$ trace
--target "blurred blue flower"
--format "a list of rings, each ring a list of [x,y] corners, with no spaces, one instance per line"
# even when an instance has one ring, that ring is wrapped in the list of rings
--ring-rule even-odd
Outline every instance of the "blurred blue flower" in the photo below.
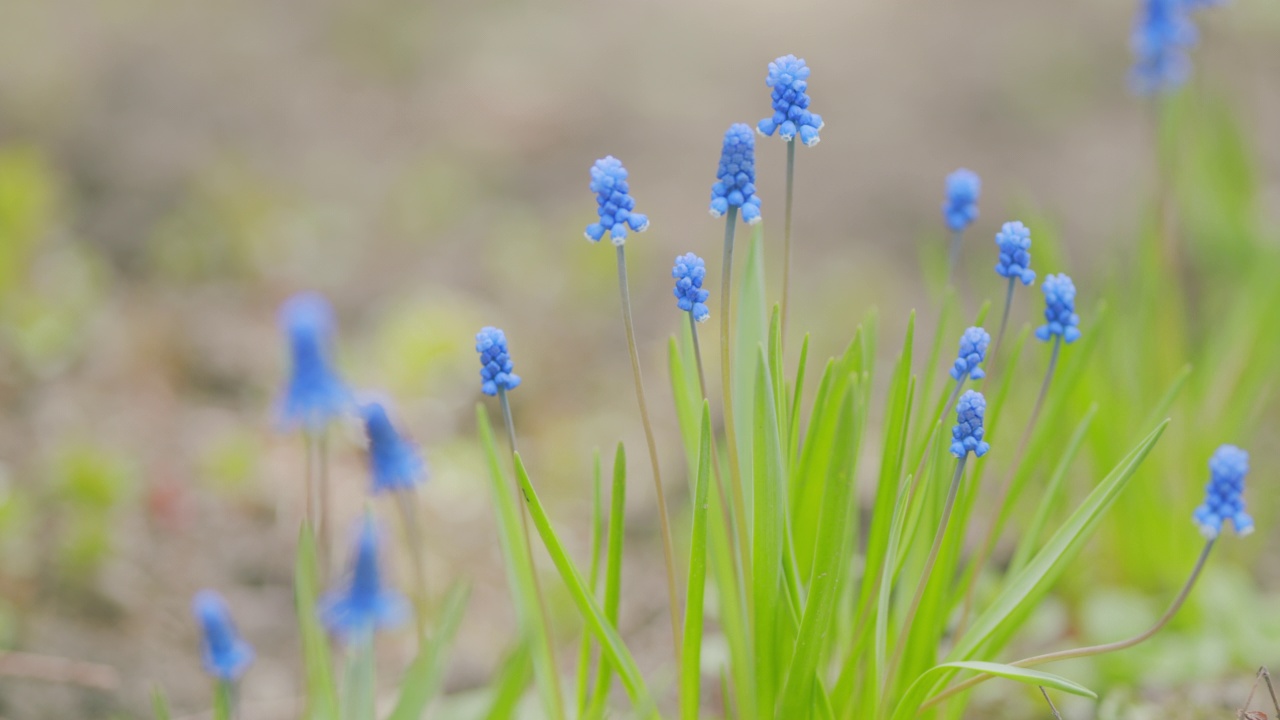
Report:
[[[984,430],[984,420],[986,405],[985,398],[980,392],[968,390],[960,398],[957,405],[957,424],[953,429],[953,442],[950,447],[951,454],[958,458],[963,458],[970,452],[980,458],[990,450],[989,444],[983,440]]]
[[[974,222],[979,215],[978,202],[981,192],[981,180],[977,174],[967,169],[961,168],[948,175],[946,179],[946,198],[942,206],[942,212],[947,225],[953,232],[961,232]]]
[[[1081,334],[1078,328],[1079,318],[1075,311],[1075,288],[1071,278],[1064,274],[1050,274],[1043,280],[1042,287],[1046,302],[1046,308],[1044,314],[1047,323],[1036,330],[1036,337],[1043,341],[1048,341],[1056,335],[1068,343],[1075,342]]]
[[[648,227],[649,221],[645,215],[634,212],[635,200],[629,193],[628,174],[621,161],[611,155],[596,161],[590,171],[590,190],[596,194],[599,221],[586,227],[585,235],[590,240],[597,243],[608,231],[615,246],[622,246],[627,238],[628,228],[635,232],[642,232]]]
[[[741,208],[742,220],[748,224],[753,224],[761,219],[760,200],[755,191],[754,136],[749,126],[739,123],[731,126],[725,133],[717,174],[717,180],[712,189],[710,210],[713,217],[721,217],[732,207]]]
[[[824,124],[822,117],[809,111],[810,98],[807,93],[807,81],[810,71],[804,60],[788,54],[769,63],[766,83],[772,90],[772,106],[775,114],[758,122],[757,129],[762,135],[771,136],[776,132],[783,140],[792,141],[797,135],[805,146],[815,146],[820,140],[818,133]]]
[[[228,610],[223,600],[216,592],[204,590],[196,594],[193,603],[193,612],[201,626],[202,640],[202,657],[205,670],[216,679],[227,682],[234,682],[242,676],[254,659],[254,652],[251,646],[240,638],[233,624]]]
[[[1246,512],[1243,496],[1245,477],[1248,471],[1248,452],[1232,445],[1221,445],[1209,461],[1211,477],[1206,487],[1206,501],[1194,511],[1193,519],[1206,537],[1215,538],[1221,532],[1224,521],[1230,520],[1237,535],[1246,535],[1254,531],[1254,522]]]
[[[986,375],[980,366],[984,360],[991,339],[989,333],[981,327],[970,327],[964,332],[960,341],[958,354],[949,375],[954,379],[961,382],[967,378],[975,380],[981,379]]]
[[[485,327],[476,335],[476,350],[480,355],[482,386],[482,393],[492,396],[497,395],[499,390],[512,391],[521,384],[521,378],[513,372],[513,364],[508,351],[507,341],[502,330],[494,327]]]
[[[706,272],[704,260],[692,252],[677,257],[672,272],[672,277],[676,280],[674,291],[678,306],[681,310],[692,313],[694,320],[701,323],[709,318],[709,309],[706,304],[710,292],[702,287]]]
[[[996,273],[1002,277],[1019,279],[1024,286],[1034,282],[1036,273],[1029,268],[1031,260],[1029,250],[1031,243],[1030,231],[1021,221],[1005,222],[994,240],[999,249],[999,259],[995,269]]]
[[[320,604],[321,619],[333,635],[345,640],[353,640],[371,633],[376,629],[393,626],[402,622],[407,614],[407,604],[404,598],[392,589],[384,586],[379,565],[379,533],[371,515],[366,513],[358,535],[351,571],[344,581],[345,585],[327,594]]]
[[[1196,0],[1139,0],[1139,8],[1130,40],[1135,62],[1130,74],[1130,83],[1136,93],[1146,95],[1175,89],[1186,82],[1191,68],[1188,52],[1198,41],[1198,33],[1189,16],[1189,9],[1206,5]]]
[[[292,297],[283,304],[280,313],[280,322],[288,342],[291,366],[285,393],[279,404],[278,413],[281,425],[290,429],[301,427],[310,431],[319,430],[330,421],[347,411],[352,403],[351,393],[332,368],[330,358],[334,324],[332,311],[327,301],[318,293],[302,293]]]
[[[377,402],[372,402],[360,407],[369,443],[369,457],[374,493],[412,489],[426,478],[426,467],[417,450],[393,426],[383,405]]]

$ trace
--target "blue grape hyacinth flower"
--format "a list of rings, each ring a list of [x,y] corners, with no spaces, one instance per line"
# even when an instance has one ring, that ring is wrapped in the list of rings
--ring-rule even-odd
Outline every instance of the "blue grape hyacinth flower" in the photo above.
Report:
[[[977,457],[983,457],[990,449],[989,444],[983,440],[984,430],[984,420],[986,405],[985,398],[980,392],[969,390],[961,396],[957,405],[957,424],[953,429],[953,442],[950,447],[951,454],[958,458],[964,458],[970,451]]]
[[[482,393],[491,396],[497,395],[499,390],[510,391],[521,385],[521,377],[513,372],[513,366],[504,332],[496,327],[485,327],[476,335],[476,350],[480,355],[482,387]]]
[[[750,127],[740,122],[731,126],[725,133],[717,174],[717,181],[712,187],[710,211],[715,218],[726,214],[731,207],[740,208],[743,221],[752,225],[761,219],[760,198],[756,195],[754,157],[754,137]]]
[[[982,379],[985,375],[980,365],[984,361],[991,338],[988,332],[980,327],[970,327],[963,334],[960,341],[958,356],[949,372],[952,379],[963,382],[966,378],[976,380]]]
[[[252,647],[240,637],[234,626],[224,601],[216,592],[204,590],[196,594],[193,603],[193,612],[201,627],[202,657],[204,668],[213,677],[224,682],[234,682],[242,676],[255,657]]]
[[[1044,314],[1047,323],[1036,330],[1036,337],[1044,342],[1057,337],[1070,344],[1081,336],[1078,326],[1079,318],[1075,311],[1075,298],[1076,290],[1070,277],[1064,274],[1050,274],[1043,280],[1042,289],[1045,297],[1046,307]]]
[[[1134,61],[1130,76],[1131,87],[1137,94],[1146,95],[1173,90],[1184,84],[1190,75],[1191,65],[1188,52],[1198,41],[1198,33],[1188,11],[1200,4],[1195,0],[1139,0],[1139,8],[1130,40]]]
[[[326,595],[319,606],[321,619],[330,632],[341,639],[348,641],[371,635],[377,629],[394,626],[402,622],[407,615],[407,602],[399,593],[384,585],[378,556],[380,543],[378,530],[371,515],[366,514],[359,531],[350,572],[344,581],[344,585]]]
[[[710,292],[702,287],[706,274],[705,261],[694,253],[688,253],[676,258],[671,277],[675,279],[674,293],[679,309],[691,313],[695,321],[702,322],[708,319],[710,314],[706,303]]]
[[[995,267],[996,273],[1002,277],[1020,280],[1024,286],[1032,284],[1037,276],[1030,268],[1030,255],[1031,237],[1030,230],[1020,221],[1004,222],[1004,224],[995,238],[995,242],[999,249],[999,260]]]
[[[1193,520],[1207,538],[1216,538],[1221,532],[1224,522],[1229,520],[1238,535],[1247,535],[1255,529],[1253,519],[1246,513],[1243,495],[1249,457],[1247,452],[1233,445],[1221,445],[1209,461],[1211,477],[1207,485],[1205,502],[1194,511]]]
[[[961,168],[948,175],[946,179],[946,198],[942,205],[942,214],[949,229],[957,233],[962,232],[979,217],[978,201],[981,193],[981,180],[977,174],[967,169]]]
[[[351,393],[333,369],[330,358],[334,323],[332,309],[322,295],[308,292],[293,296],[283,304],[280,313],[280,322],[287,339],[290,358],[290,371],[284,395],[279,404],[278,413],[281,425],[289,429],[301,427],[309,431],[316,431],[348,410],[352,403]]]
[[[370,402],[361,407],[368,443],[369,459],[372,478],[372,489],[374,493],[391,492],[411,489],[425,480],[426,466],[416,448],[399,433],[393,425],[384,406],[377,402]]]
[[[614,246],[622,246],[626,240],[628,231],[641,232],[648,228],[649,222],[646,215],[634,212],[636,202],[629,192],[628,172],[619,160],[611,155],[596,161],[590,171],[590,190],[596,194],[599,221],[586,226],[585,236],[594,243],[600,241],[606,232],[610,234]]]
[[[772,89],[771,98],[774,115],[758,122],[757,131],[766,136],[773,136],[776,132],[783,140],[790,141],[798,137],[805,146],[814,146],[820,141],[819,132],[824,125],[821,116],[809,111],[810,98],[807,92],[807,80],[811,72],[804,60],[788,54],[769,62],[766,85]]]

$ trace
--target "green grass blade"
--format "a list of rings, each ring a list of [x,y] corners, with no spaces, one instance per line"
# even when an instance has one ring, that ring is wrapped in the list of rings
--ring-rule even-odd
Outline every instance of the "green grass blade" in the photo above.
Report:
[[[535,569],[529,564],[520,514],[512,484],[504,477],[491,425],[483,405],[477,405],[478,429],[498,518],[499,539],[506,565],[508,584],[514,597],[518,623],[524,635],[533,646],[535,677],[547,716],[552,719],[565,717],[558,686],[559,678],[551,642],[550,629],[543,624],[534,576]]]
[[[772,714],[777,694],[779,677],[784,667],[780,622],[783,613],[781,592],[783,580],[784,525],[785,501],[781,489],[782,461],[776,412],[766,356],[762,347],[757,350],[754,403],[754,424],[755,440],[753,448],[752,523],[753,602],[757,611],[754,620],[757,706],[761,714]]]
[[[626,471],[626,456],[624,444],[619,442],[616,449],[613,470],[606,556],[604,616],[612,627],[617,628],[621,595],[622,564],[625,535]],[[592,693],[594,711],[588,713],[588,717],[595,717],[597,712],[602,711],[608,694],[612,676],[611,666],[602,653],[596,675],[596,683]]]
[[[598,602],[588,591],[582,578],[555,532],[518,453],[514,453],[516,476],[538,533],[582,617],[602,647],[602,651],[617,672],[634,705],[643,713],[657,717],[652,697],[632,656]]]
[[[682,720],[697,720],[699,716],[701,672],[701,651],[703,631],[703,604],[707,565],[707,517],[710,480],[711,448],[710,409],[704,400],[700,435],[698,472],[695,485],[685,617],[680,666],[680,711]]]
[[[765,291],[764,252],[762,224],[747,227],[751,236],[744,269],[740,277],[738,299],[734,312],[736,316],[734,335],[732,339],[733,363],[734,420],[741,471],[741,479],[745,491],[751,486],[753,435],[753,397],[755,381],[754,371],[758,349],[768,343],[768,310]],[[748,491],[746,512],[751,513],[751,499]]]
[[[604,531],[604,518],[602,498],[602,473],[600,453],[598,449],[593,453],[591,558],[589,572],[589,588],[594,595],[597,591]],[[583,633],[580,646],[577,667],[577,706],[580,717],[588,708],[591,658],[591,637],[589,633]]]
[[[299,623],[306,678],[307,717],[319,720],[335,720],[338,716],[338,699],[335,681],[333,677],[329,642],[316,610],[319,593],[318,580],[318,567],[314,537],[309,528],[304,524],[299,533],[297,556],[295,564],[295,594],[296,610]]]
[[[1020,573],[1010,579],[989,608],[981,614],[959,640],[948,657],[961,660],[970,658],[998,631],[1013,632],[1007,624],[1012,616],[1026,605],[1035,601],[1061,573],[1070,559],[1076,554],[1098,524],[1104,511],[1108,509],[1168,426],[1166,419],[1147,436],[1112,470]]]
[[[423,645],[418,656],[407,670],[400,684],[400,696],[388,720],[419,720],[432,700],[439,691],[446,668],[447,654],[465,611],[469,593],[465,585],[459,584],[451,588],[445,598],[432,642]]]
[[[995,663],[970,661],[943,663],[932,668],[921,676],[910,686],[893,714],[893,720],[908,720],[914,717],[917,709],[924,699],[924,694],[928,687],[927,680],[931,680],[944,673],[949,676],[960,670],[971,670],[1012,680],[1028,685],[1039,686],[1093,699],[1097,699],[1097,694],[1083,686],[1060,676],[1045,672]]]
[[[493,684],[493,699],[489,709],[484,716],[484,720],[514,720],[520,700],[532,679],[532,660],[527,641],[521,641],[504,661]]]
[[[152,691],[152,707],[155,720],[171,720],[171,713],[166,695],[161,688],[155,687]]]
[[[798,461],[801,437],[800,428],[801,409],[807,369],[810,337],[807,332],[803,337],[798,361],[796,378],[793,386],[789,409],[788,436],[788,457],[792,463],[791,474],[795,474],[795,467]]]
[[[819,521],[818,538],[814,556],[812,580],[790,667],[787,674],[777,720],[805,717],[812,709],[816,673],[821,659],[833,639],[829,631],[834,619],[836,602],[840,594],[845,572],[852,564],[849,526],[854,504],[853,477],[857,452],[858,430],[855,426],[854,390],[847,390],[839,402],[840,410],[836,430],[836,454],[830,466],[831,477],[827,483]]]

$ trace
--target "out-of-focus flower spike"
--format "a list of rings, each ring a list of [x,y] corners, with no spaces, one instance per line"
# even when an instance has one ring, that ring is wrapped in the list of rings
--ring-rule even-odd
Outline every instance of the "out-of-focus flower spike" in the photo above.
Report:
[[[193,601],[193,613],[200,624],[202,643],[202,658],[205,669],[212,677],[224,682],[234,682],[242,676],[255,657],[252,647],[241,638],[236,630],[224,601],[216,592],[205,590],[197,593]]]
[[[1034,283],[1036,273],[1030,269],[1030,256],[1031,236],[1030,231],[1021,221],[1005,222],[994,240],[999,249],[999,258],[995,268],[996,273],[1002,277],[1020,280],[1024,286]]]
[[[1048,341],[1058,336],[1067,343],[1072,343],[1081,336],[1078,326],[1079,318],[1075,311],[1075,301],[1076,289],[1070,277],[1064,274],[1050,274],[1043,280],[1042,287],[1046,302],[1046,308],[1044,314],[1047,323],[1036,330],[1037,339]]]
[[[426,479],[426,467],[417,449],[395,429],[382,403],[371,402],[360,407],[369,444],[369,457],[373,493],[390,492],[412,489]]]
[[[330,356],[334,330],[333,311],[324,297],[316,293],[307,292],[293,296],[282,305],[279,322],[289,345],[290,371],[284,395],[279,404],[278,413],[281,426],[291,429],[300,427],[309,431],[317,431],[352,407],[352,395],[333,369]]]
[[[948,228],[954,232],[962,232],[978,218],[978,202],[981,192],[981,180],[977,174],[967,169],[961,168],[946,177],[946,197],[942,205],[942,212]]]
[[[1219,535],[1225,522],[1229,520],[1238,535],[1246,535],[1254,531],[1254,521],[1246,511],[1243,495],[1249,460],[1248,452],[1232,445],[1221,445],[1209,461],[1211,477],[1206,487],[1206,501],[1194,511],[1193,519],[1206,537],[1214,538]]]
[[[343,585],[331,592],[322,600],[320,608],[321,618],[332,634],[348,642],[372,633],[377,629],[394,626],[404,621],[408,613],[408,604],[399,593],[384,585],[379,558],[379,533],[371,515],[366,514],[359,531],[350,571]]]

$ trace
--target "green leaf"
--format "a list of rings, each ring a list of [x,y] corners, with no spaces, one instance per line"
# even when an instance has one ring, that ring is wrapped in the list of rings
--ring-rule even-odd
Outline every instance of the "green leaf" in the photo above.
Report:
[[[763,235],[761,224],[751,227],[751,238],[744,268],[739,283],[739,300],[735,309],[736,323],[732,344],[734,362],[732,370],[736,439],[744,488],[749,488],[753,444],[753,392],[755,381],[753,369],[759,347],[766,346],[768,322],[765,288]],[[746,512],[751,513],[750,498],[748,496]]]
[[[171,713],[166,695],[160,687],[155,687],[152,691],[152,707],[155,720],[171,720]]]
[[[620,606],[623,552],[625,536],[626,457],[624,444],[619,442],[616,449],[613,472],[607,542],[604,611],[605,618],[612,627],[617,627]],[[596,712],[602,712],[612,679],[611,667],[602,654],[597,671],[595,686],[592,693],[594,711],[588,713],[588,717],[596,717]]]
[[[295,563],[295,595],[296,611],[299,623],[306,678],[306,717],[318,720],[335,720],[338,716],[338,698],[332,671],[332,665],[328,640],[317,613],[318,589],[318,569],[314,536],[305,522],[299,533],[297,556]]]
[[[465,611],[469,592],[465,585],[458,584],[453,587],[446,596],[436,631],[431,642],[422,646],[417,657],[407,670],[400,684],[400,696],[388,720],[419,720],[432,700],[439,691],[446,668],[447,654]]]
[[[602,608],[588,591],[579,573],[555,532],[528,475],[519,453],[514,453],[516,476],[538,533],[582,617],[601,645],[603,652],[617,672],[634,705],[641,714],[658,717],[651,695],[633,658]]]
[[[598,448],[593,455],[592,510],[591,555],[589,574],[589,586],[592,593],[596,594],[599,583],[599,574],[605,525],[602,498],[602,474],[600,454]],[[591,654],[591,636],[584,632],[581,642],[577,666],[578,710],[579,716],[583,715],[588,707],[589,697],[589,678]]]
[[[856,426],[854,404],[855,390],[847,390],[839,401],[839,419],[835,429],[836,453],[829,467],[830,477],[823,500],[808,597],[790,667],[787,674],[777,719],[782,720],[804,717],[810,713],[814,702],[815,675],[824,652],[832,640],[830,630],[846,569],[852,566],[852,534],[847,531],[854,508],[853,480],[857,451],[859,430]]]
[[[551,718],[565,718],[565,714],[559,688],[559,678],[550,636],[550,629],[544,624],[539,594],[522,518],[512,484],[504,477],[492,429],[483,405],[477,405],[478,429],[498,518],[499,541],[506,563],[508,584],[514,596],[517,618],[522,634],[529,639],[533,647],[535,674],[547,716]]]
[[[701,425],[699,459],[693,510],[685,616],[680,666],[680,711],[682,720],[698,720],[700,700],[701,668],[701,651],[703,632],[704,594],[707,566],[707,520],[711,467],[710,412],[709,405],[704,401]]]
[[[532,673],[532,659],[527,640],[521,640],[505,660],[498,672],[496,679],[492,684],[493,692],[493,699],[488,711],[484,716],[484,720],[513,720],[520,700],[531,679]]]
[[[780,635],[782,573],[784,545],[785,501],[782,491],[782,460],[776,412],[766,358],[762,347],[757,350],[754,403],[754,422],[752,506],[753,605],[756,610],[754,621],[757,705],[762,713],[769,712],[774,707],[780,675],[786,661]]]
[[[1097,694],[1083,686],[1059,676],[1041,671],[990,662],[962,661],[939,664],[917,678],[904,695],[893,715],[893,720],[907,720],[914,717],[928,687],[926,680],[933,679],[940,674],[952,675],[958,670],[971,670],[1012,680],[1025,684],[1059,690],[1071,694],[1097,700]]]

